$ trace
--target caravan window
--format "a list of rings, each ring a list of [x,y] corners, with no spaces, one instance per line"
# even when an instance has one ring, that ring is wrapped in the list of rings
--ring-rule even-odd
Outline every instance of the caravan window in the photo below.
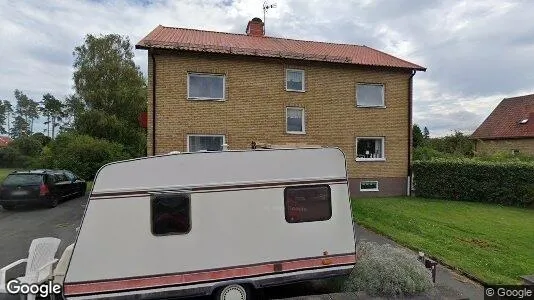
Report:
[[[285,216],[287,222],[292,223],[310,222],[317,221],[322,221],[330,219],[332,215],[331,196],[331,191],[329,185],[317,185],[315,186],[303,186],[287,187],[284,192]]]
[[[151,199],[151,219],[152,233],[155,235],[183,234],[187,233],[191,230],[190,197],[186,194],[159,194],[157,195],[153,195]]]

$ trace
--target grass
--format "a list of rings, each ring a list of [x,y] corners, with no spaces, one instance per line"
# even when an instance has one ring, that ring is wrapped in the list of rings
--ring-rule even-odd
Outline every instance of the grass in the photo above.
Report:
[[[521,282],[520,276],[534,273],[534,210],[509,207],[479,203],[399,197],[397,198],[357,198],[352,200],[354,215],[357,222],[363,226],[390,237],[397,242],[415,250],[424,252],[428,255],[486,284],[517,284]]]
[[[93,181],[87,181],[87,185],[86,190],[88,193],[91,191],[93,185]]]
[[[0,169],[0,182],[2,182],[9,173],[17,169],[1,168]]]

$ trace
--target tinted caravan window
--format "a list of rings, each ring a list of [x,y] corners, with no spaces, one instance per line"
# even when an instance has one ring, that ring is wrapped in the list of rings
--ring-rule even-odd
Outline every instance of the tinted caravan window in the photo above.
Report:
[[[151,219],[152,233],[155,235],[183,234],[188,233],[191,228],[190,199],[189,195],[185,194],[160,194],[156,195],[152,195],[151,202]]]
[[[329,185],[320,185],[318,186],[309,186],[287,187],[284,192],[285,216],[287,222],[294,223],[329,220],[332,214],[331,199],[331,191]]]

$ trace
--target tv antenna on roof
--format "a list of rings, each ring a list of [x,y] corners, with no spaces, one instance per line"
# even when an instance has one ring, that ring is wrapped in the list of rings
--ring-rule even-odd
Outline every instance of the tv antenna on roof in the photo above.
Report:
[[[276,3],[270,4],[269,5],[267,1],[266,0],[263,4],[263,12],[264,16],[263,20],[264,24],[264,35],[266,31],[265,29],[266,19],[266,14],[267,10],[272,8],[276,8],[277,4]]]

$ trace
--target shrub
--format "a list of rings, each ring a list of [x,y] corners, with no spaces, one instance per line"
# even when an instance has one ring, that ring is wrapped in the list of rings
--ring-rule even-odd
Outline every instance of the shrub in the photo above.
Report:
[[[41,141],[38,137],[28,136],[22,136],[20,137],[15,139],[10,143],[8,147],[13,147],[19,150],[19,151],[22,155],[35,157],[40,154],[43,144],[42,146]]]
[[[104,164],[115,161],[129,158],[121,144],[115,143],[100,139],[96,139],[89,136],[69,133],[67,134],[61,134],[52,142],[48,146],[44,148],[38,164],[45,167],[71,170],[79,176],[87,180],[91,180],[95,178],[96,173]]]
[[[19,149],[10,145],[10,146],[4,148],[0,148],[0,168],[24,168],[28,167],[31,163],[30,161],[30,157],[22,154]]]
[[[433,287],[430,271],[426,269],[422,263],[417,260],[417,256],[407,250],[387,245],[381,245],[370,242],[360,242],[357,247],[358,260],[354,269],[350,276],[346,281],[343,287],[344,291],[351,292],[364,291],[371,296],[401,296],[412,295],[427,291]]]
[[[413,167],[415,192],[417,196],[432,198],[493,203],[522,207],[527,206],[534,201],[534,163],[522,162],[495,162],[461,159],[449,160],[415,161]]]

